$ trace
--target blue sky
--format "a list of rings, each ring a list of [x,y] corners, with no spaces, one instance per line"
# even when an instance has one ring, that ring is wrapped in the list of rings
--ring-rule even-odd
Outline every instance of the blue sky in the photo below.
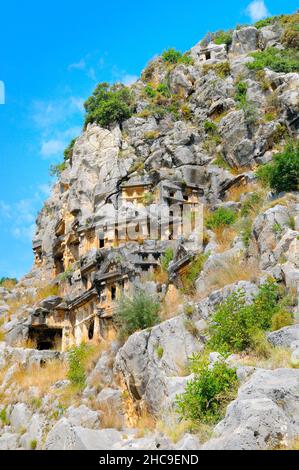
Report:
[[[72,138],[80,134],[83,118],[83,103],[99,81],[131,83],[138,76],[148,61],[168,47],[173,47],[185,51],[199,41],[207,31],[232,28],[239,23],[250,23],[265,16],[293,12],[298,8],[298,0],[255,0],[249,8],[250,0],[211,1],[187,0],[158,1],[142,2],[134,0],[109,2],[99,0],[79,1],[75,0],[25,1],[10,0],[1,4],[0,51],[0,105],[1,101],[1,85],[5,84],[5,104],[0,106],[0,276],[21,276],[29,270],[32,264],[31,240],[36,216],[49,192],[51,184],[48,169],[50,165],[62,160],[63,150]]]

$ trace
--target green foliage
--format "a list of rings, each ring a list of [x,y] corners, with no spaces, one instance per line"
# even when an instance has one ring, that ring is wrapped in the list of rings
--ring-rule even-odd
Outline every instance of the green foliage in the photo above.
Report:
[[[87,360],[89,356],[92,351],[92,347],[87,345],[83,343],[78,347],[71,349],[68,354],[68,372],[67,376],[71,383],[76,387],[81,390],[86,386],[86,376],[85,365]]]
[[[37,441],[38,440],[34,439],[30,441],[30,449],[32,450],[36,450],[37,446]]]
[[[232,30],[228,31],[227,31],[220,30],[213,34],[213,42],[218,45],[225,44],[229,47],[232,43]]]
[[[174,64],[183,63],[187,65],[192,64],[193,62],[191,57],[185,54],[183,54],[179,51],[178,51],[173,48],[169,48],[171,49],[166,50],[162,53],[162,57],[163,61],[170,64]]]
[[[189,318],[187,319],[185,319],[184,324],[185,329],[193,336],[196,337],[198,334],[198,329],[194,321]]]
[[[219,361],[214,364],[212,368],[209,367],[209,361],[204,359],[199,355],[194,355],[191,359],[191,370],[195,375],[194,379],[188,382],[185,388],[185,392],[177,396],[176,401],[177,409],[182,419],[194,421],[199,421],[203,423],[214,423],[221,418],[225,405],[234,398],[238,382],[235,369],[231,368],[223,361]]]
[[[262,195],[259,193],[255,192],[253,193],[248,195],[245,200],[242,204],[241,211],[240,213],[242,217],[246,217],[250,215],[250,213],[256,209],[262,202]]]
[[[299,188],[299,143],[295,142],[289,142],[282,153],[275,154],[273,157],[273,161],[259,168],[256,173],[258,177],[264,185],[269,185],[276,193],[287,191],[297,191]]]
[[[170,263],[172,262],[174,255],[173,248],[171,247],[167,247],[164,254],[161,258],[161,265],[164,271],[167,271]]]
[[[142,203],[146,206],[148,206],[154,203],[155,199],[154,194],[152,192],[149,192],[145,193],[142,199]]]
[[[159,322],[159,316],[160,306],[159,302],[143,290],[136,289],[132,296],[132,297],[123,296],[119,301],[114,319],[120,330],[120,337],[125,338],[138,330],[142,330],[153,326]]]
[[[260,29],[267,26],[271,25],[281,17],[278,16],[272,16],[274,17],[269,17],[258,21],[253,25],[258,29]]]
[[[144,90],[147,96],[151,98],[155,97],[156,95],[156,91],[149,83],[145,88]]]
[[[184,306],[184,312],[186,316],[192,316],[194,312],[194,306],[189,304],[188,304]]]
[[[92,96],[84,104],[86,111],[85,126],[89,123],[95,122],[104,127],[107,127],[114,122],[120,123],[132,116],[133,108],[133,98],[130,89],[120,84],[110,86],[106,83],[101,83],[96,88]]]
[[[64,162],[55,165],[51,165],[50,168],[49,172],[50,176],[52,176],[59,177],[64,170],[65,170],[67,166],[65,161],[62,161]]]
[[[234,293],[226,299],[226,301],[219,305],[215,313],[212,318],[211,335],[209,344],[212,349],[225,352],[241,352],[254,346],[254,338],[258,331],[270,329],[274,315],[281,310],[281,306],[278,301],[279,295],[279,290],[277,284],[270,278],[267,282],[259,287],[259,291],[253,300],[252,304],[247,306],[244,291],[240,290]]]
[[[156,349],[156,352],[159,359],[163,359],[162,358],[164,354],[164,348],[162,346],[158,346]]]
[[[231,71],[230,65],[228,61],[223,61],[225,62],[221,62],[214,64],[204,64],[203,67],[204,73],[206,74],[211,70],[215,72],[217,76],[223,79],[230,75]]]
[[[248,85],[244,82],[241,81],[237,83],[235,98],[240,104],[244,104],[246,102],[247,98],[246,98],[248,86],[246,86]]]
[[[182,277],[183,290],[187,293],[189,293],[193,292],[194,288],[195,281],[197,280],[200,274],[207,259],[208,255],[206,254],[201,253],[194,258],[187,268]]]
[[[9,420],[8,420],[6,408],[3,408],[0,412],[0,419],[2,423],[2,425],[7,426],[5,425],[9,425]]]
[[[204,128],[205,132],[206,132],[210,134],[214,135],[218,133],[218,128],[216,124],[213,121],[207,120],[204,123]]]
[[[77,139],[75,137],[70,143],[68,147],[65,149],[64,154],[64,160],[67,161],[71,160],[71,159],[73,155],[73,149]]]
[[[227,226],[234,224],[237,218],[237,214],[231,209],[223,207],[220,207],[215,211],[208,216],[206,223],[206,227],[211,230],[216,229],[220,227]]]
[[[172,95],[171,94],[169,87],[166,83],[161,83],[156,87],[157,92],[164,96],[168,98]]]
[[[245,65],[251,70],[260,70],[266,67],[276,72],[290,73],[299,71],[299,51],[290,48],[288,49],[281,50],[271,47],[269,47],[263,51],[255,52],[250,55],[254,58],[254,61]]]

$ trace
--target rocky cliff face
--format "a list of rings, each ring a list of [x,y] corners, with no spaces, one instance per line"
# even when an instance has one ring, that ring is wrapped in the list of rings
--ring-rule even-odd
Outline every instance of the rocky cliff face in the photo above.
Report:
[[[168,423],[172,420],[177,424],[174,408],[175,397],[194,376],[182,374],[192,353],[203,354],[208,338],[209,323],[216,309],[234,292],[243,290],[249,305],[259,288],[270,275],[289,295],[298,296],[299,274],[299,197],[296,189],[278,194],[262,187],[255,169],[272,161],[276,154],[283,152],[288,141],[298,139],[299,85],[298,67],[287,73],[268,63],[256,66],[257,54],[281,54],[290,51],[285,42],[287,22],[274,20],[264,27],[245,27],[234,31],[223,45],[217,35],[199,43],[183,56],[168,52],[148,65],[138,81],[130,89],[130,117],[101,126],[99,118],[89,122],[72,147],[50,197],[38,217],[34,242],[35,266],[12,292],[2,287],[0,312],[5,335],[0,352],[0,373],[2,377],[0,408],[3,417],[0,432],[0,448],[30,447],[96,449],[100,441],[110,448],[199,448],[198,438],[186,434],[177,445],[155,431],[141,440],[135,437],[136,415],[144,410]],[[287,366],[258,364],[247,366],[242,355],[230,356],[229,363],[236,367],[241,386],[237,398],[229,405],[225,418],[215,429],[215,438],[204,444],[204,448],[265,449],[289,442],[298,435],[299,383],[298,371]],[[23,347],[28,338],[40,350],[57,347],[64,351],[83,342],[98,342],[106,348],[88,371],[85,391],[76,394],[72,407],[61,408],[59,394],[70,385],[62,376],[41,399],[37,384],[18,396],[22,386],[17,383],[18,363],[28,370],[54,361],[64,364],[66,356],[62,353],[30,350],[30,355]],[[161,323],[150,329],[134,332],[122,346],[110,339],[115,333],[114,313],[115,301],[123,291],[130,293],[141,286],[164,305]],[[204,228],[198,238],[199,226],[191,226],[187,234],[174,233],[175,210],[183,211],[187,205],[192,213],[203,207]],[[298,356],[297,326],[288,326],[288,333],[270,333],[271,344],[293,337],[293,341],[283,345],[295,367]],[[109,404],[115,406],[114,423],[106,424]],[[152,239],[147,230],[151,221],[159,229],[157,238]],[[161,262],[170,248],[174,256],[162,271]],[[288,308],[296,323],[298,312],[295,302]],[[165,228],[162,217],[170,214],[170,224]],[[123,226],[128,222],[134,226],[133,235]],[[120,432],[107,427],[126,429],[127,439]],[[213,352],[210,356],[211,368],[216,360]],[[298,166],[294,170],[298,188]],[[27,431],[20,436],[20,428]],[[225,220],[214,220],[222,215]]]

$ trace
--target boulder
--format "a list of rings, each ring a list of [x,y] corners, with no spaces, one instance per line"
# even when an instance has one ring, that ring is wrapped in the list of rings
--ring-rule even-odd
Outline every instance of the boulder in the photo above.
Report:
[[[31,416],[31,413],[29,409],[26,404],[20,403],[19,403],[14,406],[10,416],[10,421],[11,427],[15,430],[13,431],[19,432],[28,428]]]
[[[271,332],[267,336],[268,341],[274,346],[295,349],[299,346],[299,324],[294,324],[296,325],[286,326],[279,330]]]
[[[94,430],[88,429],[78,426],[73,426],[66,418],[62,418],[52,429],[48,434],[45,445],[45,450],[107,450],[112,449],[117,442],[121,441],[122,433],[113,429]]]
[[[115,365],[115,371],[121,375],[132,398],[137,401],[144,400],[151,412],[158,414],[163,407],[165,402],[169,395],[168,386],[168,381],[173,377],[180,375],[182,369],[187,365],[189,357],[194,353],[201,351],[204,346],[204,341],[202,337],[191,334],[186,328],[186,318],[182,315],[166,321],[154,327],[150,330],[147,330],[133,334],[119,351],[116,358]],[[162,356],[156,353],[158,349],[163,352]],[[171,388],[171,394],[173,394],[173,388]]]
[[[240,29],[233,32],[233,35],[231,48],[231,52],[237,55],[246,54],[250,52],[254,51],[258,49],[258,39],[259,37],[257,28],[251,26],[248,27],[244,27]]]
[[[203,449],[248,450],[261,450],[272,449],[283,441],[298,435],[299,429],[299,370],[289,369],[264,370],[260,369],[255,372],[246,383],[240,387],[237,399],[228,406],[225,418],[215,427],[214,432],[216,437],[204,444]]]
[[[71,425],[76,426],[80,426],[88,428],[94,428],[98,427],[100,420],[100,414],[96,411],[89,409],[86,405],[81,405],[77,407],[72,406],[68,408],[65,415]]]

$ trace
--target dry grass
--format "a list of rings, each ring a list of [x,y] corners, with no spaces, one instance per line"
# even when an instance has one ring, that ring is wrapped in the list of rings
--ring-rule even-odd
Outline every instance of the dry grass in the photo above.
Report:
[[[257,259],[249,261],[244,260],[237,256],[234,256],[229,259],[215,264],[205,279],[206,288],[205,292],[205,296],[213,291],[234,283],[238,281],[254,281],[258,276],[259,272],[258,263]]]
[[[136,437],[141,438],[150,433],[156,430],[157,422],[156,418],[144,410],[140,414],[137,418],[135,426],[138,430]]]
[[[231,248],[232,243],[235,238],[237,235],[237,231],[232,227],[223,226],[217,228],[213,230],[215,234],[217,243],[217,252],[223,252]]]
[[[26,306],[30,307],[35,305],[37,303],[50,296],[54,296],[59,295],[59,287],[56,285],[47,285],[38,289],[36,295],[31,295],[27,294],[15,299],[8,299],[7,303],[9,307],[9,314],[12,315],[17,313],[21,308]]]
[[[35,340],[31,339],[22,339],[24,340],[19,340],[15,345],[15,347],[19,348],[30,349],[37,349],[37,344]]]
[[[57,361],[52,361],[44,365],[46,366],[41,367],[37,365],[33,365],[25,369],[19,366],[18,370],[14,373],[12,380],[24,390],[27,390],[31,387],[37,387],[42,395],[48,393],[49,389],[53,385],[57,382],[65,379],[67,375],[68,367],[65,362]]]
[[[157,424],[157,430],[159,431],[168,437],[175,444],[181,440],[184,435],[185,434],[189,432],[192,428],[192,424],[188,421],[183,420],[179,422],[178,423],[174,416],[174,418],[173,419],[169,419],[170,422],[166,423],[160,420]]]
[[[177,315],[178,313],[179,307],[183,302],[183,297],[181,292],[173,285],[169,285],[166,295],[162,304],[162,307],[160,315],[163,320],[166,320],[171,318]]]
[[[103,404],[99,406],[98,405],[97,410],[102,412],[103,413],[101,417],[101,428],[104,429],[110,429],[112,428],[120,430],[123,428],[124,420],[120,413],[120,412],[117,408],[113,407],[109,404]]]
[[[258,184],[248,183],[250,184],[245,184],[231,187],[226,193],[226,197],[225,199],[226,201],[230,201],[239,202],[243,194],[259,191],[260,188]]]
[[[257,351],[241,356],[238,362],[243,365],[250,366],[258,367],[273,370],[279,368],[299,368],[292,364],[291,360],[291,356],[292,352],[288,349],[275,347],[271,346],[268,342],[267,351],[264,347],[261,351],[258,347]]]
[[[291,451],[298,451],[299,449],[299,436],[285,443],[282,443],[277,447],[273,450]]]

